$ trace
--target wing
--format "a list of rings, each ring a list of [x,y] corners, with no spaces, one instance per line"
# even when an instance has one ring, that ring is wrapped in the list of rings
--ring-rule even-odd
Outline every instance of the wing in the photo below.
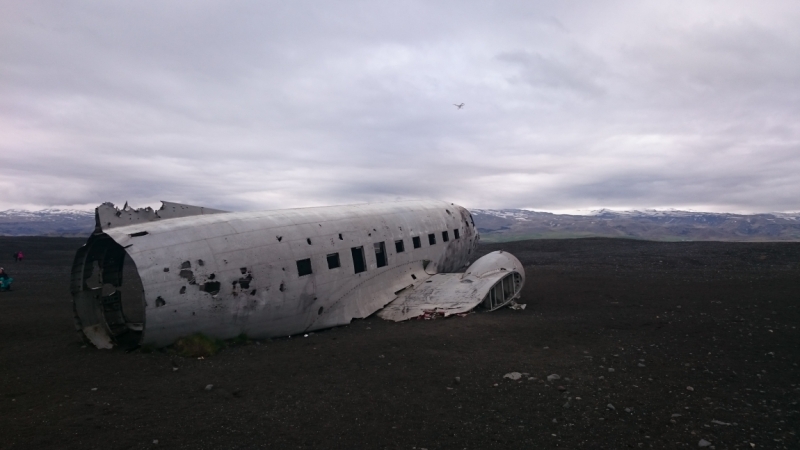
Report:
[[[397,298],[377,313],[379,317],[387,320],[402,321],[432,313],[446,316],[468,312],[479,306],[490,311],[501,307],[519,297],[524,281],[524,271],[519,260],[509,253],[498,251],[486,255],[471,265],[466,273],[442,274],[434,275],[423,283],[398,293]]]

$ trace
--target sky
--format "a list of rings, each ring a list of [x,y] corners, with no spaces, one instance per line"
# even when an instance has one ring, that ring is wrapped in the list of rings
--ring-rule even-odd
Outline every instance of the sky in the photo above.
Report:
[[[0,0],[0,209],[92,208],[103,202],[157,207],[165,200],[235,211],[260,210],[424,198],[445,200],[471,208],[521,208],[562,213],[595,209],[680,209],[742,213],[800,211],[800,2],[782,1],[378,1],[73,1]]]

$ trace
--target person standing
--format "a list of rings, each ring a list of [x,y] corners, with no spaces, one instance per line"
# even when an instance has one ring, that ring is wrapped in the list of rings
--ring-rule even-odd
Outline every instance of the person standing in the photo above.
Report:
[[[22,251],[18,251],[17,254],[17,262],[22,262],[24,256]]]
[[[13,282],[13,278],[12,278],[6,273],[2,267],[0,267],[0,291],[11,291],[11,283]]]

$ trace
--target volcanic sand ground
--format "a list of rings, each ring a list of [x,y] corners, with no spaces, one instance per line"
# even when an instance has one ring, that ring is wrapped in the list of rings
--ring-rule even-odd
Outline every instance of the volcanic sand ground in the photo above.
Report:
[[[607,239],[545,240],[483,245],[481,252],[503,249],[514,253],[525,264],[527,280],[522,296],[526,311],[503,310],[446,319],[392,323],[371,317],[334,330],[231,347],[203,360],[179,357],[168,351],[101,351],[85,346],[74,329],[69,288],[70,261],[83,240],[52,238],[0,238],[2,263],[16,280],[13,292],[0,292],[0,448],[376,448],[403,449],[608,448],[696,448],[702,438],[717,448],[800,448],[798,402],[800,395],[800,243],[665,243]],[[9,255],[21,248],[27,260],[14,264]],[[502,377],[509,372],[527,373],[517,382]],[[550,374],[559,374],[560,380],[545,381]]]

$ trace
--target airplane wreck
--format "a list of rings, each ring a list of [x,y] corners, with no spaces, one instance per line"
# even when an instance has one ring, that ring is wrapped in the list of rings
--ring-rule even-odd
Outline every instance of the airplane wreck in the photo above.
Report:
[[[469,264],[480,238],[469,211],[458,205],[436,201],[405,201],[397,202],[237,213],[167,202],[159,209],[122,207],[107,202],[96,209],[96,230],[76,255],[72,269],[71,288],[77,331],[97,348],[134,347],[140,345],[166,346],[189,334],[200,333],[222,340],[243,334],[256,339],[291,335],[348,324],[351,320],[376,314],[385,320],[402,321],[433,311],[446,316],[480,308],[492,311],[518,298],[525,280],[523,266],[513,255],[501,251],[490,253]]]

